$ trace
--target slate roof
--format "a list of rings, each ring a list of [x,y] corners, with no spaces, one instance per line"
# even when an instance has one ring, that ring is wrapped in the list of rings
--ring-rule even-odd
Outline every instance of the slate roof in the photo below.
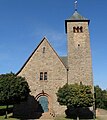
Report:
[[[71,17],[65,20],[65,31],[67,34],[67,22],[88,22],[89,25],[89,23],[91,21],[86,18],[82,16],[76,11],[75,11]]]
[[[68,61],[67,63],[68,59],[67,61],[67,56],[60,56],[61,61],[62,61],[66,68],[68,67]]]
[[[74,13],[68,20],[88,20],[88,19],[82,16],[76,11]]]

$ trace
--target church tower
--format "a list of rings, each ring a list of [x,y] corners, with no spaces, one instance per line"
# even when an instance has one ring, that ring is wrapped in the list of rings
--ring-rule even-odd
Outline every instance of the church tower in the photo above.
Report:
[[[82,16],[77,12],[77,0],[75,3],[75,11],[74,13],[69,19],[65,20],[65,27],[67,35],[68,51],[68,83],[73,84],[71,83],[75,83],[82,84],[80,83],[87,85],[93,85],[92,70],[92,66],[91,53],[90,44],[89,27],[89,22],[91,21]]]

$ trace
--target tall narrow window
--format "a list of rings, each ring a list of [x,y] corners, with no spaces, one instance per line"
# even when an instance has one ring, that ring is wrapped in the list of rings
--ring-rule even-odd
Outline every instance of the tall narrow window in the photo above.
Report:
[[[40,72],[40,80],[47,80],[47,72]]]
[[[47,80],[47,72],[44,72],[44,80]]]
[[[83,31],[83,27],[81,26],[82,27],[76,26],[78,27],[73,27],[73,32],[76,33],[82,33]]]
[[[43,80],[43,72],[40,72],[40,80]]]
[[[83,27],[81,25],[80,30],[80,32],[83,32]]]
[[[43,53],[45,53],[45,47],[43,47]]]
[[[79,33],[80,29],[81,28],[77,27],[77,33]]]
[[[75,33],[76,32],[76,28],[74,26],[73,28],[73,32]]]
[[[81,85],[83,85],[81,81],[80,84]]]

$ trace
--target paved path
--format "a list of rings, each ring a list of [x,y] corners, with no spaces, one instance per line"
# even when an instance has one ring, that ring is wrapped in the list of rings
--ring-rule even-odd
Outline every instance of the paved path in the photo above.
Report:
[[[100,115],[96,117],[99,119],[97,120],[107,120],[107,115]]]

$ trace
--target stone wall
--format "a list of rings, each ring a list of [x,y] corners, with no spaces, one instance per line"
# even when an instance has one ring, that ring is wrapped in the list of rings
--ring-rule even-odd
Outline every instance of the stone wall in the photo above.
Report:
[[[69,70],[68,79],[69,83],[79,83],[81,82],[86,85],[93,85],[92,72],[92,66],[91,57],[90,40],[88,26],[88,22],[68,22],[67,25],[67,29],[68,45],[68,66]],[[74,33],[73,28],[73,27],[77,27],[77,26],[81,27],[82,25],[83,30],[82,32],[78,32]]]
[[[66,68],[56,53],[46,39],[47,38],[44,38],[37,48],[30,57],[26,63],[20,71],[18,75],[21,76],[25,77],[30,87],[31,92],[30,95],[33,96],[34,96],[34,98],[38,100],[37,96],[39,95],[37,94],[44,95],[46,94],[48,98],[49,102],[49,112],[53,111],[56,114],[60,114],[64,113],[65,107],[60,106],[58,102],[57,103],[57,98],[56,94],[58,89],[64,85],[66,84],[67,80],[67,73]],[[40,72],[47,72],[47,80],[40,80]],[[42,50],[45,48],[45,51]]]
[[[59,88],[66,84],[67,82],[70,84],[78,83],[82,82],[82,84],[89,85],[93,86],[92,66],[91,58],[90,41],[88,26],[88,22],[67,22],[67,29],[68,49],[68,65],[66,69],[66,67],[61,60],[57,54],[48,42],[46,38],[44,38],[41,42],[28,59],[24,65],[19,72],[18,75],[21,76],[25,77],[30,87],[31,92],[28,101],[19,105],[16,105],[15,109],[14,110],[14,115],[16,114],[17,116],[24,115],[26,116],[30,114],[33,117],[42,115],[42,113],[38,114],[34,114],[38,112],[38,101],[40,96],[46,96],[48,99],[49,104],[48,107],[49,111],[48,113],[55,116],[55,115],[59,115],[64,114],[66,107],[62,106],[61,107],[57,101],[57,97],[56,94]],[[83,31],[80,33],[74,33],[73,28],[75,26],[83,27]],[[47,72],[47,80],[40,80],[40,75],[41,71],[43,73]]]

